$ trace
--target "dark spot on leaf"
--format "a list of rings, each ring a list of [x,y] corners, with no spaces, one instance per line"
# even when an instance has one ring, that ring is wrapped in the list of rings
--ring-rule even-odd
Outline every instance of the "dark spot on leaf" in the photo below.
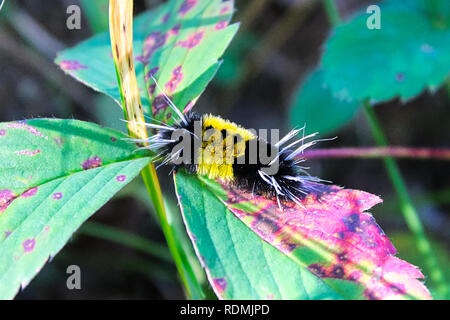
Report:
[[[38,187],[34,187],[34,188],[29,189],[22,194],[22,197],[29,197],[33,196],[37,193]]]
[[[169,92],[173,93],[180,82],[181,82],[183,78],[183,74],[181,70],[182,69],[181,65],[177,67],[172,71],[172,77],[166,85],[165,87]]]
[[[403,284],[392,284],[391,283],[390,288],[395,294],[400,294],[402,295],[406,293],[406,290]]]
[[[337,238],[341,240],[345,238],[345,233],[341,231],[336,233]]]
[[[82,69],[87,69],[88,67],[84,65],[82,65],[79,61],[73,60],[65,60],[60,62],[60,66],[63,70],[70,71],[76,71]]]
[[[135,60],[144,64],[148,63],[147,62],[145,59],[145,57],[141,55],[138,56],[137,57],[136,55]]]
[[[170,13],[168,13],[164,15],[161,20],[163,22],[161,23],[165,23],[169,20],[170,16]]]
[[[52,197],[54,198],[52,199],[58,200],[62,198],[63,197],[62,193],[54,193]]]
[[[154,31],[145,39],[143,49],[144,57],[144,61],[149,61],[154,52],[165,44],[167,37],[167,35],[159,31]]]
[[[366,246],[370,248],[374,248],[378,246],[377,242],[375,241],[371,235],[371,234],[366,233],[362,232],[361,234],[360,232],[360,236],[363,242]]]
[[[18,121],[16,122],[15,122],[7,124],[7,127],[12,128],[25,130],[34,135],[36,135],[45,139],[48,140],[48,137],[46,136],[41,132],[35,128],[29,125],[28,125],[26,121]]]
[[[221,8],[220,13],[222,15],[226,13],[230,10],[230,7],[229,6],[225,6]]]
[[[10,190],[6,189],[4,190],[0,190],[0,213],[4,211],[12,202],[16,197]]]
[[[15,154],[20,155],[34,156],[35,155],[40,153],[42,151],[38,149],[39,150],[25,150],[15,151]]]
[[[148,88],[148,92],[150,96],[153,96],[155,92],[156,88],[156,84],[155,83],[151,84]]]
[[[180,46],[189,49],[191,49],[198,45],[201,41],[204,35],[204,31],[200,31],[190,36],[185,40],[178,41],[175,45],[176,46]]]
[[[405,75],[402,73],[398,73],[397,72],[396,77],[397,82],[403,82],[405,78]]]
[[[380,300],[380,299],[379,295],[375,292],[371,290],[366,290],[364,293],[369,300]]]
[[[298,245],[293,243],[289,243],[285,241],[283,241],[279,246],[279,248],[282,252],[287,253],[289,253],[296,249],[298,246]]]
[[[214,279],[213,280],[214,286],[215,286],[217,290],[221,293],[225,290],[226,290],[227,284],[227,282],[225,278],[216,278]]]
[[[344,277],[344,270],[342,266],[340,265],[336,265],[335,267],[334,265],[332,272],[331,270],[331,275],[333,278],[337,278],[340,279]]]
[[[349,281],[358,281],[361,277],[361,273],[360,271],[356,271],[352,273],[348,278]]]
[[[355,232],[359,226],[360,219],[359,218],[359,214],[356,213],[352,214],[351,214],[341,219],[350,232]]]
[[[159,67],[157,66],[153,68],[148,71],[144,78],[146,82],[153,77],[154,77],[159,70]],[[154,85],[156,84],[151,84]]]
[[[91,158],[90,158],[81,164],[82,168],[85,170],[87,170],[99,167],[102,165],[102,160],[100,157],[96,156]]]
[[[325,276],[325,272],[323,268],[319,265],[317,264],[313,264],[308,266],[308,270],[310,271],[317,276],[323,278]]]
[[[124,175],[120,175],[116,177],[116,180],[120,182],[124,182],[126,180],[126,176]]]
[[[25,253],[28,253],[33,251],[35,246],[36,240],[32,238],[33,239],[28,239],[23,242],[22,245]]]
[[[181,28],[181,24],[179,24],[175,25],[171,30],[171,32],[173,35],[177,35],[179,32]]]
[[[224,20],[223,20],[221,21],[220,21],[216,24],[215,29],[217,30],[221,30],[228,26],[228,21]]]
[[[275,233],[280,230],[280,229],[277,224],[273,221],[269,219],[259,216],[258,217],[256,221],[255,221],[253,226],[255,230],[260,232],[261,233],[265,236],[267,236]]]
[[[158,95],[154,100],[152,104],[152,111],[153,115],[156,115],[162,111],[165,112],[169,105],[168,104],[168,103],[162,94],[160,95]]]
[[[338,257],[339,261],[343,261],[343,262],[348,260],[348,254],[345,252],[344,252],[338,255]]]
[[[185,0],[180,7],[179,12],[181,15],[185,15],[186,14],[197,4],[197,0]]]

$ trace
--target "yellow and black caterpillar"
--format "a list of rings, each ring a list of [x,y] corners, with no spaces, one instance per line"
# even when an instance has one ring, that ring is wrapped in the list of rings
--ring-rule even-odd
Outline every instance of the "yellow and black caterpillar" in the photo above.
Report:
[[[251,193],[276,200],[281,209],[281,203],[285,201],[292,201],[300,205],[300,201],[312,193],[320,196],[330,188],[320,179],[310,176],[302,166],[298,165],[305,160],[299,157],[304,150],[314,144],[319,140],[304,142],[315,135],[302,136],[299,140],[291,141],[302,129],[293,130],[273,145],[260,138],[253,132],[220,117],[211,115],[200,115],[190,111],[184,115],[169,101],[179,118],[172,127],[163,122],[145,124],[156,132],[152,137],[146,140],[149,144],[146,148],[157,152],[162,165],[172,165],[175,171],[182,168],[193,174],[203,175],[213,179],[218,179]],[[132,140],[136,142],[144,142],[141,140]]]

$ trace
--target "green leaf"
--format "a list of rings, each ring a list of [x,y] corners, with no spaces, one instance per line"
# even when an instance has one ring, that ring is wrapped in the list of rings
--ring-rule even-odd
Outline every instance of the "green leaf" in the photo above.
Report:
[[[154,10],[143,13],[134,19],[133,32],[136,73],[144,111],[149,114],[153,113],[159,119],[170,119],[170,111],[163,100],[150,75],[154,74],[159,84],[181,110],[192,107],[217,70],[220,64],[218,60],[230,42],[238,28],[237,24],[227,26],[234,10],[233,1],[194,1],[174,0],[160,6]],[[117,82],[111,50],[109,33],[105,32],[97,35],[81,43],[73,48],[61,52],[56,59],[56,63],[67,73],[92,88],[108,95],[114,99],[120,104],[120,94]]]
[[[176,187],[185,223],[196,252],[204,267],[211,285],[219,298],[228,299],[342,299],[342,297],[321,280],[306,269],[301,267],[282,253],[267,243],[263,241],[228,210],[217,198],[207,185],[195,176],[178,172],[175,176]]]
[[[394,256],[397,251],[367,210],[382,200],[378,197],[362,191],[344,189],[330,185],[328,192],[319,199],[312,193],[302,200],[301,206],[293,203],[285,203],[282,212],[277,202],[233,187],[227,184],[217,182],[200,176],[202,187],[208,189],[237,217],[262,239],[276,248],[301,266],[311,271],[342,296],[351,299],[430,299],[431,297],[426,287],[417,279],[424,277],[418,268]]]
[[[350,121],[361,104],[355,101],[348,101],[340,100],[331,93],[330,89],[325,86],[323,79],[323,70],[316,70],[310,74],[304,82],[299,87],[295,92],[291,106],[290,116],[291,126],[296,127],[306,125],[306,132],[311,133],[318,132],[322,135],[336,130],[340,128]]]
[[[133,153],[136,148],[133,144],[123,141],[124,135],[111,129],[106,129],[94,124],[73,120],[43,119],[5,123],[0,124],[0,218],[0,284],[0,299],[13,298],[20,287],[25,287],[43,265],[61,249],[78,227],[118,191],[134,178],[149,161],[150,157],[143,157],[144,153]]]
[[[368,98],[375,102],[385,101],[399,96],[402,100],[414,98],[425,89],[436,90],[445,80],[449,76],[450,64],[450,5],[449,1],[435,2],[438,9],[439,15],[432,15],[427,7],[432,1],[411,0],[387,1],[381,5],[381,29],[367,29],[366,22],[370,15],[365,13],[361,13],[348,23],[337,27],[326,43],[322,64],[325,82],[342,100],[362,100]]]
[[[122,121],[124,114],[122,110],[115,107],[115,103],[108,97],[104,95],[99,95],[94,98],[93,105],[93,112],[95,116],[96,123],[121,132],[127,133],[127,127],[126,122]]]

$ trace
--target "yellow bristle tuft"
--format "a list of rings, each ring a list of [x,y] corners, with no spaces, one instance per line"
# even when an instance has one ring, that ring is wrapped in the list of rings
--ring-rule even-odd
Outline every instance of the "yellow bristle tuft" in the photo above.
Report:
[[[228,182],[233,180],[234,176],[232,164],[234,159],[245,154],[245,142],[257,138],[253,133],[234,123],[216,116],[206,115],[203,118],[203,136],[205,139],[199,153],[198,166],[197,173],[201,175],[205,175],[212,179],[220,179]],[[221,138],[223,129],[227,132],[226,139],[222,140],[222,144],[218,144],[213,135],[209,137],[205,137],[205,131],[210,128],[216,129]],[[234,136],[240,136],[239,143],[234,143]]]

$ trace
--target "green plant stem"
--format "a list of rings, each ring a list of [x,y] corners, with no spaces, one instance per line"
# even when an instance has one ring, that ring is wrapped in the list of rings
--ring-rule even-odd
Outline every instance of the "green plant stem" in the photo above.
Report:
[[[421,159],[434,160],[450,161],[450,149],[444,148],[434,149],[436,148],[413,148],[398,146],[388,146],[384,147],[358,147],[336,148],[307,150],[298,158],[305,158],[309,159],[314,158],[355,158],[376,159],[388,156],[396,158],[407,158],[417,160]]]
[[[145,119],[141,105],[140,99],[140,95],[133,63],[133,1],[110,0],[109,23],[111,47],[116,49],[112,51],[113,54],[115,67],[125,118],[133,121],[128,123],[129,136],[135,138],[144,139],[148,138],[145,124]],[[182,251],[181,247],[177,245],[170,223],[167,217],[162,194],[154,163],[151,163],[141,171],[142,177],[157,214],[170,251],[173,257],[185,290],[187,298],[197,298],[197,293],[196,289],[199,285],[197,281],[190,265],[183,262]]]
[[[240,12],[236,18],[237,21],[241,21],[241,24],[239,32],[241,32],[246,31],[249,27],[254,21],[262,12],[269,3],[269,0],[251,0],[249,4],[241,11]]]
[[[334,27],[340,24],[342,21],[340,14],[334,0],[323,0],[323,3],[328,16],[330,22],[333,27]]]
[[[386,155],[383,159],[389,177],[399,198],[400,206],[403,216],[408,226],[415,238],[418,250],[423,257],[426,265],[430,273],[430,278],[435,285],[436,289],[440,296],[446,297],[447,293],[447,287],[446,287],[443,273],[438,264],[437,260],[432,251],[431,245],[426,236],[424,228],[416,210],[413,204],[399,169],[393,157]],[[364,108],[372,133],[377,144],[381,147],[387,147],[388,144],[375,113],[367,100],[363,102]],[[323,0],[328,17],[333,28],[340,24],[341,20],[339,13],[335,4],[334,0]]]
[[[88,21],[91,28],[94,33],[99,33],[108,30],[108,1],[104,0],[81,0],[80,2],[85,13]]]
[[[432,191],[425,194],[414,194],[412,198],[415,205],[417,207],[429,205],[437,206],[440,205],[446,205],[450,203],[450,188],[436,191]],[[398,201],[392,197],[392,199],[384,199],[383,203],[383,207],[388,211],[392,211],[399,210],[399,206]]]
[[[292,35],[305,20],[314,7],[319,3],[315,0],[307,0],[296,4],[292,4],[288,11],[280,18],[264,36],[246,58],[246,62],[243,67],[242,76],[235,83],[231,85],[223,95],[223,106],[230,106],[234,105],[236,101],[244,92],[246,85],[256,78],[279,49],[289,40]]]
[[[154,206],[158,217],[170,251],[172,255],[185,289],[187,297],[190,299],[198,299],[202,298],[200,293],[201,291],[201,286],[196,280],[195,274],[190,265],[183,262],[183,259],[181,249],[177,244],[172,227],[168,220],[165,208],[162,194],[159,182],[153,162],[143,169],[141,173],[144,183]]]
[[[79,232],[82,234],[110,241],[135,249],[168,262],[173,262],[169,252],[166,247],[158,243],[149,241],[147,239],[132,233],[128,232],[109,226],[94,222],[87,222],[80,228]]]
[[[437,290],[442,296],[446,296],[446,288],[443,273],[438,264],[437,260],[432,251],[431,245],[426,236],[424,228],[410,197],[408,191],[397,164],[391,156],[385,156],[383,160],[390,179],[398,196],[402,213],[405,220],[409,228],[415,237],[418,250],[424,258],[425,264],[430,272],[430,278],[436,286]],[[381,128],[380,124],[372,107],[366,100],[363,105],[372,133],[377,144],[382,147],[387,146],[387,141]]]
[[[261,71],[280,48],[289,40],[292,35],[305,20],[314,7],[319,3],[315,0],[302,1],[300,4],[293,4],[285,14],[274,25],[269,32],[266,33],[257,46],[250,54],[248,59],[247,68],[245,75],[242,80],[247,83],[259,75]],[[242,87],[244,85],[238,84]]]

